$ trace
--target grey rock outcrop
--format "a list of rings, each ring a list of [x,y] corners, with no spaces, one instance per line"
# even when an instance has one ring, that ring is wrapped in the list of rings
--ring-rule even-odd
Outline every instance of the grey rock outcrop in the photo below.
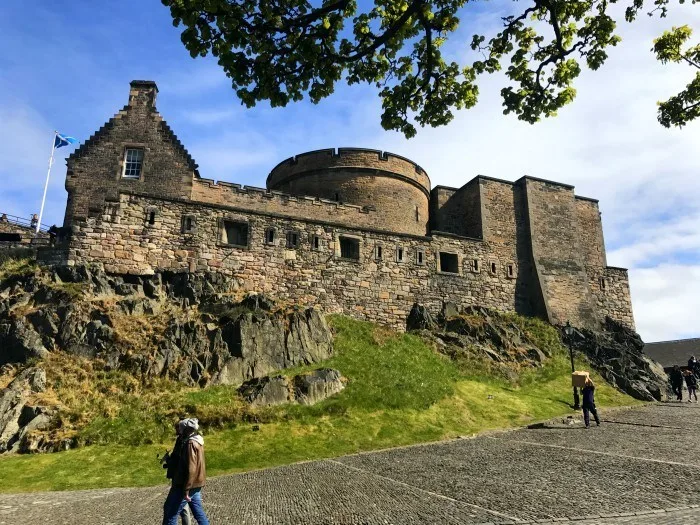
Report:
[[[570,340],[564,340],[576,350],[586,355],[594,368],[610,383],[634,398],[647,401],[662,400],[668,396],[668,378],[662,367],[643,354],[644,344],[639,335],[623,325],[607,317],[605,324],[604,331],[596,332],[585,330],[576,330]]]
[[[538,367],[550,356],[545,350],[538,348],[518,326],[497,312],[482,307],[470,307],[460,310],[452,303],[445,303],[437,321],[433,321],[426,309],[419,305],[415,305],[411,313],[416,313],[412,322],[407,322],[407,326],[425,327],[429,325],[433,328],[418,328],[414,330],[435,343],[440,351],[456,360],[466,355],[482,357],[505,366],[517,366]]]
[[[332,355],[332,335],[322,315],[312,309],[283,310],[265,295],[250,293],[236,300],[233,295],[238,284],[218,273],[195,274],[166,272],[149,276],[109,275],[96,268],[78,266],[56,268],[43,275],[37,274],[3,280],[0,286],[0,363],[25,363],[31,359],[45,357],[49,351],[60,350],[76,355],[104,361],[108,369],[127,369],[139,374],[168,377],[190,384],[202,386],[215,383],[239,384],[251,378],[262,377],[291,366],[314,364]],[[140,317],[142,322],[152,323],[165,307],[166,312],[159,320],[165,329],[151,335],[136,350],[120,332],[115,319],[126,316]],[[128,320],[121,325],[128,330],[135,324]]]
[[[8,386],[0,392],[0,453],[11,452],[39,452],[55,448],[56,444],[44,442],[41,437],[33,432],[47,429],[51,425],[53,413],[48,407],[34,405],[31,401],[32,395],[43,391],[46,387],[46,375],[43,369],[35,367],[30,367],[18,373]]]
[[[239,388],[239,392],[246,401],[254,406],[270,406],[291,403],[296,403],[306,405],[313,405],[342,391],[345,387],[345,383],[340,373],[335,369],[324,368],[297,375],[290,379],[281,375],[249,380]]]
[[[305,405],[312,405],[342,391],[345,387],[341,373],[334,369],[325,368],[316,370],[306,374],[302,374],[295,376],[293,381],[295,398],[298,403]]]

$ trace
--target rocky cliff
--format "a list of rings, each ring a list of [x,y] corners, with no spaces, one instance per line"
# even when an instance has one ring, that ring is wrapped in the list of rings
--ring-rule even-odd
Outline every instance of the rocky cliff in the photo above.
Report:
[[[0,366],[4,366],[4,389],[0,398],[0,452],[13,451],[58,450],[72,445],[69,441],[36,442],[30,432],[47,427],[60,399],[52,407],[37,401],[45,383],[44,360],[59,354],[90,359],[104,373],[117,370],[126,371],[143,381],[153,378],[165,378],[189,385],[202,387],[217,384],[240,384],[291,367],[316,363],[327,359],[333,354],[332,335],[323,316],[314,309],[277,304],[265,297],[237,290],[232,282],[217,274],[190,274],[164,273],[146,277],[111,275],[86,267],[66,267],[40,271],[30,266],[8,275],[0,276]]]
[[[576,328],[571,336],[567,336],[560,326],[561,340],[552,341],[550,345],[535,344],[524,329],[514,322],[511,315],[480,307],[457,308],[454,304],[446,303],[437,319],[433,319],[427,310],[419,304],[415,304],[407,320],[407,329],[419,332],[436,343],[440,351],[454,358],[471,357],[481,357],[494,362],[505,375],[516,372],[517,368],[537,366],[552,355],[551,349],[563,342],[567,350],[572,349],[576,356],[585,356],[591,367],[610,383],[623,392],[637,399],[646,401],[663,400],[668,397],[668,378],[661,366],[643,354],[644,343],[636,332],[607,317],[603,330],[596,331]]]

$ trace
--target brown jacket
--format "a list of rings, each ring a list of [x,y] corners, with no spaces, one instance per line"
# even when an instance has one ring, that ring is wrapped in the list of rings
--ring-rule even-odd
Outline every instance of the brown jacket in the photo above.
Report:
[[[195,435],[186,440],[182,453],[182,457],[179,465],[178,474],[174,480],[174,485],[181,485],[185,491],[190,489],[204,487],[206,476],[205,459],[203,445],[203,439],[200,435]]]

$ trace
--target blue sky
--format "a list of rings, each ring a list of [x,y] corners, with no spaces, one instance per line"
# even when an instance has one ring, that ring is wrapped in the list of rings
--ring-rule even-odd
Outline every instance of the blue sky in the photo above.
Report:
[[[157,107],[197,161],[202,176],[263,187],[268,171],[284,158],[310,149],[351,146],[388,150],[412,158],[427,170],[434,185],[460,186],[478,174],[513,180],[525,174],[574,184],[578,194],[600,199],[609,265],[629,267],[637,328],[647,341],[700,336],[700,155],[700,121],[679,130],[665,130],[656,123],[655,103],[680,90],[692,77],[689,68],[658,65],[649,51],[654,37],[673,25],[689,23],[700,33],[700,7],[690,5],[674,10],[668,20],[642,18],[638,24],[621,26],[623,44],[612,50],[609,62],[600,72],[585,72],[577,82],[578,99],[554,118],[532,126],[503,115],[498,93],[505,81],[499,76],[482,79],[480,103],[472,110],[460,112],[448,127],[421,130],[412,141],[379,126],[380,102],[373,87],[339,85],[334,96],[317,105],[304,102],[272,110],[266,103],[249,110],[241,106],[224,75],[213,60],[189,58],[167,9],[155,0],[122,0],[118,2],[97,2],[4,0],[0,5],[0,142],[0,211],[26,217],[38,210],[53,129],[85,140],[127,102],[129,80],[154,79],[160,88]],[[43,223],[61,223],[65,203],[65,164],[60,158],[54,166]],[[495,31],[499,16],[512,2],[498,0],[463,16],[462,33]],[[467,46],[455,43],[446,50],[453,57],[469,57]]]

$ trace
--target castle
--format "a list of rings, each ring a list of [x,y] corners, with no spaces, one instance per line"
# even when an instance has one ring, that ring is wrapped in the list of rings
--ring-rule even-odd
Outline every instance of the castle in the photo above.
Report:
[[[220,272],[237,279],[242,288],[307,305],[318,305],[328,312],[339,312],[401,328],[415,301],[437,313],[445,302],[483,306],[545,318],[554,323],[596,328],[607,315],[634,328],[627,270],[607,266],[598,201],[575,195],[573,186],[526,176],[512,183],[479,175],[460,188],[431,185],[427,172],[409,159],[376,150],[347,148],[312,151],[285,160],[271,170],[264,189],[202,179],[196,163],[155,108],[157,85],[151,81],[132,81],[127,105],[68,157],[66,184],[68,195],[64,224],[68,233],[58,248],[40,250],[43,262],[73,265],[96,262],[112,273],[145,275],[160,271],[193,272]]]

